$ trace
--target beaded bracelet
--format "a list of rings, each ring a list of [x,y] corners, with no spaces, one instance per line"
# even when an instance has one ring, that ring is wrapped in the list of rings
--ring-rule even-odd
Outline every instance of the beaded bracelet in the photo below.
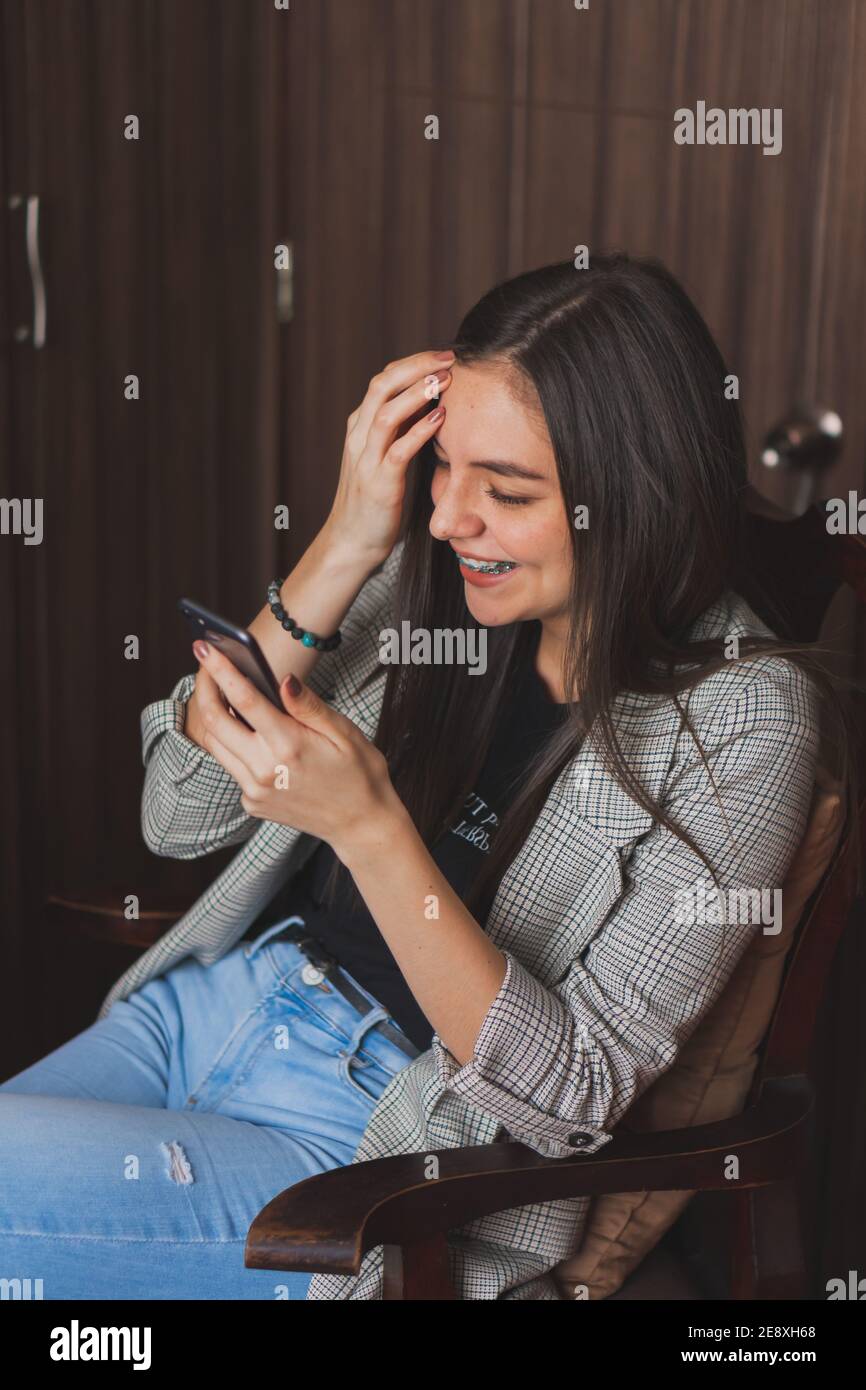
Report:
[[[268,589],[269,608],[282,626],[294,638],[301,641],[304,646],[326,652],[335,649],[341,642],[342,636],[339,630],[332,636],[324,638],[304,629],[288,616],[280,600],[280,590],[284,581],[273,580]]]

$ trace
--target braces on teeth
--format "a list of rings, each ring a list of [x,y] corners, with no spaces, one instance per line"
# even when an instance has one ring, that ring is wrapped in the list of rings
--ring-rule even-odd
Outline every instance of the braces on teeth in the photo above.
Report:
[[[486,563],[468,559],[458,554],[459,562],[469,569],[484,573],[495,574],[507,572],[516,567],[515,563],[504,561],[492,563]]]

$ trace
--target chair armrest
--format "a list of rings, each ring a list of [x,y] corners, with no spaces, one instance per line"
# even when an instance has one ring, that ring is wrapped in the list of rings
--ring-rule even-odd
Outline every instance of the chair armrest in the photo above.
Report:
[[[102,885],[94,891],[82,892],[74,891],[49,894],[45,900],[46,919],[60,928],[67,935],[79,934],[95,940],[142,949],[149,947],[183,916],[189,904],[181,905],[175,895],[158,897],[156,902],[141,910],[137,919],[129,919],[124,916],[124,890]]]
[[[767,1079],[755,1104],[736,1116],[718,1122],[666,1132],[627,1133],[620,1128],[603,1151],[593,1156],[550,1159],[515,1141],[436,1151],[440,1176],[434,1180],[423,1176],[432,1153],[415,1153],[355,1163],[303,1180],[272,1199],[250,1225],[245,1248],[245,1267],[316,1273],[357,1274],[364,1254],[374,1246],[412,1244],[497,1211],[554,1200],[611,1192],[726,1189],[762,1186],[788,1176],[799,1155],[813,1098],[812,1086],[804,1075]],[[725,1174],[725,1158],[735,1151],[743,1176],[735,1185]]]

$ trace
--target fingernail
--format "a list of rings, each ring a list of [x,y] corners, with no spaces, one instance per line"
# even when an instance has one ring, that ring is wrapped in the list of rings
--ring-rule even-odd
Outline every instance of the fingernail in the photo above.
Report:
[[[452,360],[455,356],[453,351],[448,350],[448,351],[437,352],[435,355],[438,360]]]
[[[209,655],[209,648],[207,644],[201,640],[197,640],[193,645],[193,650],[196,656],[200,661],[206,659]]]
[[[301,684],[294,674],[290,674],[288,678],[288,685],[290,693],[294,698],[300,695],[302,690]]]
[[[440,407],[439,408],[430,413],[427,418],[429,423],[436,423],[444,418],[444,408]]]

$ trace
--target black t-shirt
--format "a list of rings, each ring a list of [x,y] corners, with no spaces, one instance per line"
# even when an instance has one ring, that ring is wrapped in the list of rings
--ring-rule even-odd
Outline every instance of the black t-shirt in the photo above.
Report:
[[[430,847],[430,854],[458,896],[464,899],[491,845],[502,811],[513,794],[519,776],[538,747],[566,718],[568,706],[552,701],[532,662],[517,682],[499,712],[489,752],[477,781],[454,825]],[[379,929],[362,901],[358,911],[352,911],[339,896],[332,907],[322,902],[324,886],[335,857],[332,848],[323,842],[298,872],[276,895],[245,933],[252,937],[287,916],[302,915],[306,927],[359,983],[385,1006],[402,1029],[422,1051],[430,1047],[434,1031],[417,1003]]]

